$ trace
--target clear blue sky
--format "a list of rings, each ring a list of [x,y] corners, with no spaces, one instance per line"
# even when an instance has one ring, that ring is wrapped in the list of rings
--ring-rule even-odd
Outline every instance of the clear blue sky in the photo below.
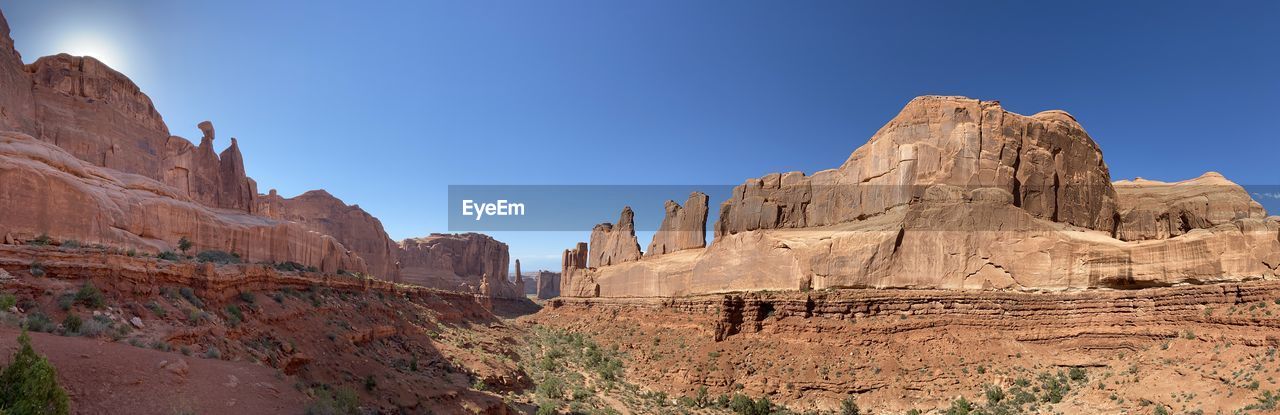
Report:
[[[915,95],[942,94],[1001,100],[1009,110],[1026,114],[1054,108],[1072,112],[1101,145],[1114,178],[1186,179],[1212,169],[1245,184],[1280,184],[1276,166],[1280,104],[1280,1],[1126,2],[581,1],[321,2],[0,0],[26,60],[72,48],[95,53],[131,76],[154,100],[174,134],[198,138],[197,122],[210,118],[217,125],[219,149],[238,136],[248,171],[264,191],[274,187],[287,197],[320,187],[379,216],[395,240],[447,230],[447,184],[734,184],[772,171],[812,171],[836,166]],[[589,234],[582,232],[498,232],[528,268],[558,268],[559,252]],[[640,222],[660,219],[661,199],[635,209]]]

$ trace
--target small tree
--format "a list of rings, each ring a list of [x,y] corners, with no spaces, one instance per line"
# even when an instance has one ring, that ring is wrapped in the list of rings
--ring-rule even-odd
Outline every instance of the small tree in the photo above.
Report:
[[[0,412],[16,415],[21,414],[67,414],[69,410],[68,397],[65,391],[58,383],[55,369],[44,356],[37,354],[31,345],[29,336],[25,330],[19,335],[19,350],[14,356],[12,364],[0,372]]]
[[[860,415],[860,409],[857,405],[855,399],[852,397],[848,397],[841,402],[841,415]]]
[[[178,242],[178,246],[179,250],[185,254],[193,247],[193,243],[184,236],[180,238]]]

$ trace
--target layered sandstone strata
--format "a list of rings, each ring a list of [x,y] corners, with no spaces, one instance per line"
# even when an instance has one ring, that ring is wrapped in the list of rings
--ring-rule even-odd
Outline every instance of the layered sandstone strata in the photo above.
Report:
[[[739,185],[721,207],[714,243],[704,249],[693,249],[635,261],[567,270],[561,286],[565,296],[672,296],[752,290],[796,290],[863,287],[900,288],[1056,290],[1105,287],[1128,288],[1272,278],[1280,271],[1280,218],[1268,217],[1243,189],[1216,174],[1172,184],[1143,181],[1112,183],[1098,147],[1071,115],[1049,110],[1029,117],[1005,111],[997,103],[956,97],[917,97],[839,168],[806,176],[798,172],[768,175]]]
[[[702,248],[706,246],[706,226],[709,196],[700,192],[693,192],[683,206],[670,199],[665,204],[665,215],[652,241],[644,253],[644,257],[652,257],[687,249]]]
[[[509,253],[507,245],[489,236],[475,233],[458,234],[433,234],[424,238],[406,239],[399,244],[400,278],[404,282],[447,290],[481,293],[483,291],[489,296],[500,298],[522,298],[523,296],[514,283],[508,280]]]
[[[364,261],[332,237],[307,229],[301,225],[235,211],[211,209],[192,200],[177,190],[149,178],[92,165],[51,144],[18,132],[0,132],[0,204],[4,212],[0,232],[18,239],[30,239],[47,234],[57,239],[138,249],[148,253],[175,249],[180,237],[194,242],[193,251],[220,250],[238,254],[247,261],[298,262],[332,272],[339,270],[366,272]]]
[[[398,281],[399,271],[397,267],[399,248],[389,237],[380,221],[357,205],[349,205],[323,190],[313,190],[291,198],[283,198],[273,189],[266,195],[259,195],[256,210],[265,216],[300,223],[317,232],[332,236],[366,261],[370,274],[387,280]]]

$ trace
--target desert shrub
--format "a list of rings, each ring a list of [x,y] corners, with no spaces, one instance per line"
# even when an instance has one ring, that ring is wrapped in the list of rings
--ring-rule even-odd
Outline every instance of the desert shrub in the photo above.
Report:
[[[215,359],[220,359],[221,355],[220,351],[217,347],[210,346],[206,351],[204,355],[206,358]]]
[[[12,414],[67,414],[69,410],[68,397],[65,391],[58,383],[55,369],[44,356],[37,354],[31,345],[29,334],[24,331],[18,337],[19,349],[15,354],[11,364],[0,373],[0,412]]]
[[[34,262],[30,264],[29,273],[34,277],[40,278],[46,276],[46,271],[43,265],[39,262]]]
[[[729,409],[740,415],[769,415],[773,409],[773,405],[766,397],[762,397],[758,400],[754,400],[742,394],[736,394],[729,403]]]
[[[0,293],[0,311],[7,311],[16,305],[17,301],[16,297],[12,294],[8,293]]]
[[[64,319],[63,324],[62,324],[67,334],[79,334],[83,324],[83,320],[78,316],[74,314],[68,314]]]
[[[111,326],[109,322],[104,319],[92,318],[93,319],[84,320],[79,330],[79,335],[86,337],[96,337],[110,330]]]
[[[55,241],[46,234],[41,234],[41,235],[33,239],[27,241],[26,244],[32,246],[46,246],[51,244]]]
[[[1080,367],[1072,367],[1068,373],[1069,378],[1073,381],[1082,382],[1086,380],[1086,373],[1084,369]]]
[[[1280,392],[1264,391],[1260,396],[1256,398],[1256,402],[1245,407],[1244,410],[1270,411],[1276,409],[1280,404]]]
[[[548,399],[558,399],[564,396],[565,385],[563,380],[555,376],[548,376],[535,387],[535,394]]]
[[[137,252],[136,249],[132,248],[131,248],[126,251],[126,255],[129,257],[133,257],[137,256]]]
[[[230,304],[225,309],[228,316],[235,319],[239,321],[243,321],[243,315],[242,311],[239,306],[234,304]]]
[[[195,324],[203,323],[209,319],[209,314],[204,311],[195,309],[188,310],[187,318],[188,322]]]
[[[28,315],[25,320],[25,325],[28,330],[39,332],[50,332],[54,330],[56,326],[49,317],[39,312],[35,312]]]
[[[282,292],[276,292],[271,294],[272,299],[276,302],[281,304],[284,302],[285,296]]]
[[[90,283],[85,283],[76,294],[75,297],[76,302],[77,302],[92,308],[101,308],[105,303],[105,299],[101,291]]]
[[[156,340],[151,343],[151,348],[158,350],[167,352],[172,350],[172,346],[168,343],[163,341]]]
[[[316,391],[317,399],[308,406],[305,413],[308,415],[346,415],[358,413],[358,399],[355,391],[348,388],[339,388],[333,391],[325,390]]]
[[[58,296],[56,301],[59,308],[64,311],[69,311],[74,305],[76,301],[75,293],[65,293]]]
[[[71,240],[66,240],[62,242],[60,246],[63,248],[72,249],[78,249],[84,247],[78,240],[70,239]]]
[[[181,287],[179,291],[180,295],[193,305],[199,308],[204,308],[204,303],[199,297],[195,295],[194,291],[189,287]]]
[[[947,415],[968,415],[974,411],[974,405],[965,399],[966,398],[961,397],[951,402],[952,403],[945,413]]]
[[[206,250],[197,254],[196,259],[200,262],[209,262],[219,264],[237,264],[242,261],[238,255],[218,250]]]
[[[240,300],[246,303],[251,304],[255,303],[257,297],[253,293],[245,291],[247,292],[241,292],[239,295]]]
[[[373,391],[377,386],[376,380],[372,374],[365,376],[364,382],[364,386],[367,391]]]
[[[146,306],[155,316],[163,318],[167,315],[167,310],[163,308],[163,306],[156,301],[152,300],[147,303]]]
[[[156,255],[158,259],[170,261],[179,261],[181,257],[178,254],[171,251],[164,251]]]
[[[193,247],[193,243],[184,236],[179,238],[178,245],[178,249],[184,253],[188,251]]]
[[[286,272],[290,272],[305,271],[307,267],[299,263],[291,261],[285,261],[287,262],[277,263],[272,266],[279,271]]]
[[[841,402],[841,415],[860,415],[860,410],[856,403],[855,399],[852,397],[848,397]]]

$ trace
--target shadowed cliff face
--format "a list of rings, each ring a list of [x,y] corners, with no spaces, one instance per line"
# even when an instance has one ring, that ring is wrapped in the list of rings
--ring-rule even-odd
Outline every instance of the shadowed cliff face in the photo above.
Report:
[[[422,238],[406,239],[399,244],[400,275],[404,282],[447,290],[479,293],[498,298],[524,298],[522,289],[508,279],[509,254],[507,245],[489,236],[475,233],[458,234],[435,234]]]
[[[366,261],[370,273],[383,279],[399,282],[399,271],[396,265],[398,260],[398,249],[393,241],[388,236],[379,220],[356,205],[349,205],[323,190],[313,190],[292,198],[284,198],[278,195],[274,189],[268,194],[257,197],[257,211],[264,216],[300,223],[318,232],[333,236]]]

